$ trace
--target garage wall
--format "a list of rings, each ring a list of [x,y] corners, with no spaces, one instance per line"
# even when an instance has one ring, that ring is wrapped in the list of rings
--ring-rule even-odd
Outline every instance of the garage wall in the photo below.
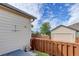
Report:
[[[64,42],[69,42],[74,43],[75,41],[75,35],[76,31],[63,27],[59,27],[61,28],[58,28],[54,30],[51,32],[51,36],[52,40]]]
[[[26,45],[27,49],[29,49],[30,45],[31,31],[31,23],[29,19],[27,18],[25,18],[17,14],[11,12],[5,9],[1,8],[0,9],[0,55],[14,50],[19,49],[24,49]],[[16,32],[15,30],[16,27]]]

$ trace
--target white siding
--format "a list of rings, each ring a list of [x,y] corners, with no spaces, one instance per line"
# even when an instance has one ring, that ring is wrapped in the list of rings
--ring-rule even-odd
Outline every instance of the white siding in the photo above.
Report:
[[[51,32],[51,36],[52,40],[65,42],[71,42],[72,43],[73,42],[74,44],[75,40],[75,35],[76,31],[63,27],[60,27]]]
[[[31,31],[31,23],[29,19],[27,18],[25,18],[19,15],[13,13],[7,10],[3,9],[0,8],[0,55],[14,50],[19,49],[24,49],[26,45],[27,49],[29,49],[30,45]],[[14,29],[15,31],[15,24],[16,26],[16,30],[19,30],[15,32]],[[25,27],[26,25],[26,29]]]

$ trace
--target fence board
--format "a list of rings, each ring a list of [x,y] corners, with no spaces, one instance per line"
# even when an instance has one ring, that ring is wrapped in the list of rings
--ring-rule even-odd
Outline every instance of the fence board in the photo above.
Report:
[[[73,45],[68,45],[68,56],[73,56]]]
[[[63,56],[67,56],[67,45],[65,45],[67,44],[63,45]]]
[[[79,46],[74,46],[74,56],[79,56]]]

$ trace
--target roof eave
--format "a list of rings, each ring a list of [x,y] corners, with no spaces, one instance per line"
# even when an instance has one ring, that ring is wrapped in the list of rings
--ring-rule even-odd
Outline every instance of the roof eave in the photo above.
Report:
[[[29,17],[34,20],[37,19],[36,17],[25,12],[11,5],[7,3],[0,3],[0,5],[1,5],[8,8],[18,12],[24,14],[24,15]]]
[[[73,29],[73,28],[62,25],[60,25],[55,28],[50,31],[53,31],[58,28],[62,26],[63,27],[64,27],[68,28],[77,32],[79,32],[79,30]]]

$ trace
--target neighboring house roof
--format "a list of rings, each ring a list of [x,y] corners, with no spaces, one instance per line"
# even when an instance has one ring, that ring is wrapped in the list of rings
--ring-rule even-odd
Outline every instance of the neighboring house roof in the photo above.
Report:
[[[61,25],[59,26],[58,26],[50,31],[54,31],[54,30],[59,28],[60,27],[64,27],[75,31],[79,32],[79,30],[77,30],[73,28],[67,26]]]
[[[68,26],[75,29],[79,31],[79,22],[71,25]]]
[[[9,4],[5,3],[0,3],[0,5],[6,7],[19,13],[22,14],[22,15],[34,20],[37,18],[29,14],[28,13],[21,10]]]

